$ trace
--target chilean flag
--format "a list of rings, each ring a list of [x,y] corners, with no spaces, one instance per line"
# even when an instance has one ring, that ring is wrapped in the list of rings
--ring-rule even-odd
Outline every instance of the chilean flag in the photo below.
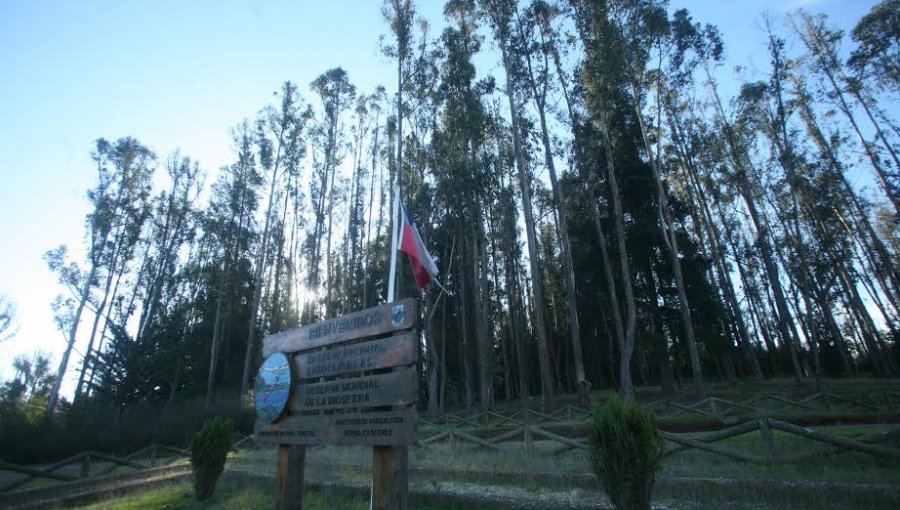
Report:
[[[435,280],[438,270],[431,256],[427,250],[417,230],[404,206],[400,203],[400,213],[402,221],[400,237],[400,251],[407,253],[408,257],[417,287],[420,290],[427,286],[432,280]]]

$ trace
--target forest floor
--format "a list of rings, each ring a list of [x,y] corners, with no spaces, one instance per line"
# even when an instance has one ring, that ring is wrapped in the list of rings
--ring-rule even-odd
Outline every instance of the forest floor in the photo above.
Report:
[[[812,454],[805,460],[769,462],[743,462],[691,448],[665,457],[654,491],[654,508],[673,510],[700,509],[770,510],[839,509],[847,508],[900,509],[900,459],[836,450],[826,455],[816,454],[824,445],[775,429],[768,441],[757,431],[718,441],[714,445],[771,459]],[[536,439],[528,450],[521,439],[500,443],[500,450],[490,451],[470,443],[442,441],[410,448],[410,484],[412,508],[440,510],[458,508],[548,508],[611,508],[590,469],[585,451],[576,449],[560,452],[558,443]],[[882,431],[899,423],[900,398],[892,404],[890,393],[900,391],[900,381],[860,380],[824,380],[820,389],[810,382],[798,386],[789,380],[710,384],[710,396],[726,401],[743,402],[760,395],[772,395],[795,403],[819,392],[848,397],[857,404],[838,401],[828,409],[806,408],[774,400],[772,408],[758,404],[757,410],[733,408],[731,415],[712,417],[693,412],[659,416],[661,429],[672,429],[699,439],[708,430],[755,418],[777,418],[834,436],[851,438]],[[212,501],[202,504],[194,502],[188,478],[145,492],[133,492],[83,508],[129,509],[134,508],[272,508],[276,452],[273,446],[263,445],[231,454],[225,476]],[[368,488],[371,481],[372,448],[321,446],[307,449],[305,508],[368,509]],[[637,399],[646,405],[663,400],[689,406],[702,398],[684,389],[675,395],[664,395],[654,388],[637,388]],[[540,400],[498,404],[497,411],[506,415],[524,407],[539,410]],[[576,431],[584,427],[584,419],[541,424],[547,430]],[[576,404],[574,396],[561,394],[556,400],[559,407]],[[896,450],[900,447],[900,438],[895,436],[878,445]],[[608,392],[598,391],[591,396],[603,403]],[[420,429],[420,440],[430,434]],[[466,416],[464,409],[454,414]]]

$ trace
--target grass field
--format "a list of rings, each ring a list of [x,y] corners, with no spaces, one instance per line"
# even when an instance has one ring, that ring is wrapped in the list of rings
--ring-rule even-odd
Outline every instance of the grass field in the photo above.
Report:
[[[77,507],[82,510],[140,510],[155,509],[178,510],[268,510],[275,506],[273,487],[256,482],[247,483],[230,480],[222,480],[217,487],[213,497],[204,503],[196,501],[190,484],[182,483],[133,495],[121,497],[85,506]],[[303,510],[369,510],[369,501],[367,495],[357,494],[349,494],[343,491],[323,489],[306,489],[303,496]],[[412,505],[412,510],[488,510],[488,507],[473,506],[470,504],[426,502]]]
[[[758,456],[766,462],[744,462],[693,449],[665,457],[654,494],[655,507],[669,509],[802,510],[858,508],[892,510],[900,508],[900,459],[845,451],[779,430],[772,430],[770,441],[758,430],[713,443],[717,446]],[[490,451],[469,443],[442,441],[410,448],[410,484],[412,493],[420,496],[413,509],[480,508],[466,497],[476,494],[495,495],[498,499],[482,508],[542,508],[541,498],[546,498],[545,508],[605,508],[606,502],[589,468],[585,452],[576,449],[555,454],[561,444],[537,439],[529,452],[521,438],[501,443],[501,451]],[[860,380],[824,380],[821,391],[861,403],[853,404],[834,399],[823,408],[818,403],[805,408],[777,401],[757,402],[761,411],[744,413],[733,409],[727,420],[740,422],[758,417],[781,418],[831,435],[850,438],[884,430],[884,423],[899,423],[900,399],[892,403],[890,393],[900,391],[898,381]],[[85,508],[135,509],[140,508],[194,509],[205,508],[272,508],[276,450],[269,445],[233,453],[226,472],[236,475],[222,481],[211,502],[199,504],[194,500],[189,485],[183,484],[103,502]],[[367,489],[371,480],[371,448],[326,446],[307,448],[306,480],[314,487],[306,490],[303,508],[368,509]],[[820,392],[811,381],[798,386],[789,380],[710,384],[711,397],[742,403],[759,395],[774,395],[797,402]],[[660,419],[678,430],[698,430],[688,437],[701,438],[710,425],[719,428],[728,424],[693,412]],[[700,398],[685,390],[676,395],[662,395],[654,388],[638,388],[638,400],[645,404],[664,400],[690,406]],[[577,419],[567,423],[546,422],[539,426],[566,435],[584,427]],[[505,430],[502,422],[485,430],[467,429],[474,435],[490,436]],[[504,403],[497,412],[509,413],[521,408],[524,403]],[[877,444],[896,450],[900,449],[900,438]],[[784,462],[787,457],[819,452],[803,460]],[[569,395],[558,398],[558,406],[573,404]],[[540,402],[527,400],[523,405],[538,410]],[[593,397],[603,402],[608,392],[594,392]],[[420,439],[437,432],[424,426]],[[431,502],[427,494],[448,496]],[[244,473],[254,481],[240,480]]]
[[[698,451],[685,451],[665,458],[654,498],[668,508],[746,508],[779,510],[860,508],[887,509],[900,508],[900,462],[858,453],[843,453],[802,462],[768,465],[736,461]],[[413,487],[427,487],[449,483],[469,483],[489,487],[524,488],[535,493],[576,491],[599,492],[597,483],[589,471],[586,455],[578,450],[556,455],[528,453],[520,449],[498,452],[460,445],[453,449],[446,444],[414,448],[410,451],[411,483]],[[365,448],[328,446],[308,449],[307,480],[366,486],[371,476],[371,449]],[[264,448],[240,453],[231,460],[230,468],[257,474],[274,475],[275,449]],[[775,431],[771,449],[799,452],[817,446],[799,437]],[[768,447],[756,433],[721,441],[732,448],[760,452]],[[854,436],[874,430],[868,426],[829,427],[829,433],[846,436]],[[536,450],[553,447],[537,442]]]

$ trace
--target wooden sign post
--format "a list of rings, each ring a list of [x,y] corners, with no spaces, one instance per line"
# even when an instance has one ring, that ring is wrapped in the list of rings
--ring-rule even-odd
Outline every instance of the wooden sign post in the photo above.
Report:
[[[408,445],[416,440],[416,404],[418,393],[418,378],[415,367],[418,337],[415,326],[418,317],[414,300],[409,299],[379,306],[268,336],[263,341],[263,363],[257,376],[255,396],[257,412],[256,439],[277,442],[276,509],[302,509],[302,492],[306,445],[326,444],[347,445],[371,445],[373,449],[373,477],[372,506],[375,510],[406,509],[408,497]]]

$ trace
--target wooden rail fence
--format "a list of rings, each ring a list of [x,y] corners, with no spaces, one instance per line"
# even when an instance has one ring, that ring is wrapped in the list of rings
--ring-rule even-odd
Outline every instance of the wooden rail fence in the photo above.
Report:
[[[842,394],[831,392],[821,392],[799,399],[793,399],[769,393],[763,393],[742,401],[737,401],[715,397],[710,397],[691,403],[668,400],[654,400],[642,403],[643,407],[653,412],[657,418],[671,419],[683,415],[692,415],[724,423],[733,422],[747,416],[780,414],[794,411],[830,413],[847,413],[869,412],[893,414],[900,412],[900,392],[885,391],[874,395]],[[590,410],[573,406],[565,406],[552,413],[546,414],[527,408],[519,409],[507,415],[492,411],[480,411],[470,414],[448,413],[433,419],[420,419],[419,424],[426,426],[458,427],[478,429],[486,426],[510,424],[517,425],[549,423],[564,423],[584,420],[590,416]]]
[[[0,470],[26,475],[25,477],[0,486],[0,493],[11,491],[38,479],[42,479],[66,482],[85,479],[108,474],[117,469],[123,467],[139,470],[152,468],[161,460],[168,462],[183,458],[188,458],[190,454],[189,450],[160,444],[151,444],[123,457],[119,457],[95,451],[84,451],[50,465],[39,467],[15,464],[0,461]],[[236,438],[232,446],[233,451],[253,445],[253,435]],[[71,469],[66,472],[61,471],[70,466],[80,466],[76,474]],[[102,467],[95,467],[98,463]]]
[[[772,418],[755,417],[720,430],[698,434],[660,432],[665,442],[664,455],[668,456],[688,450],[698,450],[738,461],[771,463],[794,462],[843,452],[852,451],[893,459],[900,459],[900,449],[882,444],[900,437],[900,425],[889,426],[878,432],[851,437],[840,436],[802,427]],[[591,415],[590,410],[569,405],[548,414],[528,408],[521,408],[509,413],[482,411],[469,414],[448,413],[433,419],[419,418],[420,438],[417,444],[425,446],[448,440],[451,445],[468,444],[495,451],[503,450],[502,443],[521,441],[526,451],[537,452],[534,441],[539,440],[559,445],[549,454],[588,449],[585,435],[568,437],[546,429],[549,425],[576,431]],[[900,412],[900,391],[885,391],[877,394],[843,394],[832,392],[819,392],[798,400],[765,392],[740,402],[712,396],[693,403],[670,400],[655,400],[641,404],[660,418],[672,418],[682,415],[692,415],[730,424],[747,415],[777,414],[794,410],[809,412],[870,412],[893,413]],[[72,481],[105,474],[122,467],[139,470],[153,467],[159,459],[184,458],[190,456],[188,450],[153,443],[122,458],[94,451],[85,451],[53,464],[41,467],[19,465],[0,461],[0,471],[10,471],[27,476],[0,487],[0,492],[9,492],[37,479]],[[824,447],[795,454],[775,455],[773,430],[814,441]],[[741,451],[735,448],[715,443],[753,432],[759,432],[765,446],[762,453]],[[255,446],[253,435],[236,438],[233,450]],[[74,465],[80,466],[77,472],[63,469]],[[104,465],[95,469],[94,464]]]
[[[771,418],[758,418],[719,430],[699,434],[658,431],[664,441],[663,455],[667,456],[693,449],[743,462],[774,463],[790,463],[852,451],[900,461],[900,449],[880,444],[900,438],[900,425],[890,425],[877,432],[850,437],[826,433],[820,430],[806,428]],[[428,445],[443,441],[450,441],[451,448],[464,443],[495,451],[507,451],[500,444],[521,441],[526,451],[556,455],[571,450],[587,450],[587,438],[585,434],[566,436],[541,428],[536,421],[528,423],[517,421],[509,430],[501,430],[495,427],[459,428],[440,424],[440,420],[433,421],[419,420],[422,428],[419,445]],[[823,447],[793,454],[778,455],[773,430],[813,441]],[[754,432],[759,432],[763,445],[762,452],[745,452],[736,448],[715,443]],[[536,438],[558,444],[554,450],[537,450],[534,445]],[[465,422],[470,424],[480,417],[480,413]],[[549,415],[542,415],[540,420],[547,420]],[[569,428],[577,434],[579,428]]]

